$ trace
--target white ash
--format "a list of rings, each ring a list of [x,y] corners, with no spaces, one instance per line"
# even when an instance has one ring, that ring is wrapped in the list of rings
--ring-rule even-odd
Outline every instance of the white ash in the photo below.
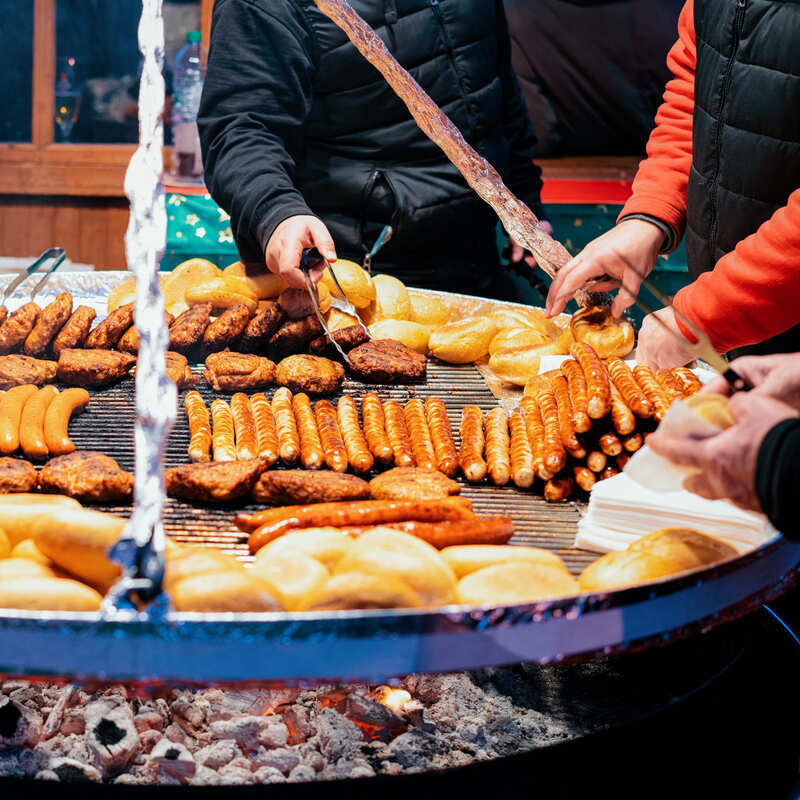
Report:
[[[76,687],[14,681],[0,682],[0,775],[66,782],[84,780],[137,785],[236,785],[290,783],[399,774],[459,766],[529,750],[581,735],[580,724],[559,710],[536,667],[520,667],[509,670],[489,670],[440,676],[409,676],[398,683],[413,698],[396,710],[381,704],[373,687],[361,684],[333,685],[307,689],[169,691],[164,697],[143,699],[130,697],[125,687],[116,686],[90,694]]]

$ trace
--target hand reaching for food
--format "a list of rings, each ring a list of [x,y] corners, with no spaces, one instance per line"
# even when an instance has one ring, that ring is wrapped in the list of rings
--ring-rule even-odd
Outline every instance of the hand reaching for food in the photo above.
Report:
[[[755,387],[753,392],[771,397],[784,403],[800,411],[800,353],[763,356],[749,356],[736,359],[731,364],[732,368]],[[720,376],[711,381],[702,389],[704,393],[711,392],[728,395],[733,391],[725,379]]]
[[[298,267],[304,249],[316,248],[324,258],[331,262],[335,262],[337,258],[333,240],[324,223],[317,217],[310,215],[297,215],[286,219],[276,227],[267,245],[265,257],[266,266],[272,272],[282,277],[291,288],[305,288],[305,279]],[[315,275],[312,270],[312,279],[316,282],[321,278],[322,268]]]

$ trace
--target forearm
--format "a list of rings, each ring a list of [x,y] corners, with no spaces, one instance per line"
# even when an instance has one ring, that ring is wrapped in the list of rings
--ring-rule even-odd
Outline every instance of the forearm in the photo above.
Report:
[[[800,419],[792,419],[780,423],[768,432],[759,450],[756,469],[756,492],[763,510],[777,530],[791,538],[800,538],[800,517],[797,500],[800,495],[800,470],[797,465],[800,454]]]

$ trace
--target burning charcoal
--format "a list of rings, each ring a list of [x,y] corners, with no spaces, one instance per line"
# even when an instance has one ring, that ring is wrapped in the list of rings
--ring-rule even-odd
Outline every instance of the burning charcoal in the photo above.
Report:
[[[42,737],[42,717],[38,712],[8,698],[0,698],[0,748],[23,747],[34,747]]]
[[[316,780],[316,772],[311,768],[301,764],[294,768],[288,776],[288,781],[293,783],[300,782],[308,782]]]
[[[220,777],[224,780],[225,784],[232,785],[249,785],[255,783],[253,773],[248,769],[239,766],[227,765],[220,769],[218,773]]]
[[[77,686],[70,684],[64,688],[56,704],[50,712],[46,720],[43,731],[43,738],[49,738],[55,735],[61,729],[68,707],[74,703],[77,699],[78,695]]]
[[[165,737],[171,741],[180,743],[186,746],[191,751],[194,747],[194,739],[185,732],[183,728],[174,723],[169,725],[168,725],[164,732]]]
[[[113,700],[104,699],[90,703],[86,709],[86,738],[90,749],[94,754],[103,773],[110,774],[118,772],[126,766],[139,749],[139,738],[134,724],[133,715],[129,704],[115,704]]]
[[[56,759],[49,765],[49,771],[53,772],[58,780],[63,783],[97,782],[101,782],[101,774],[96,768],[90,765],[71,758],[62,758]]]
[[[406,731],[408,726],[406,722],[389,708],[377,700],[369,696],[358,694],[349,694],[346,700],[343,712],[346,717],[357,724],[361,729],[366,739],[380,739],[387,742],[396,736]]]
[[[171,709],[174,721],[186,729],[181,723],[184,721],[191,727],[187,732],[191,735],[198,730],[205,724],[208,713],[211,709],[210,705],[207,701],[200,697],[193,696],[189,693],[186,694],[173,701],[171,705]]]
[[[253,762],[259,765],[272,767],[287,775],[300,763],[300,756],[293,750],[285,748],[277,748],[269,750],[263,748],[252,756]]]
[[[209,731],[212,739],[234,739],[237,743],[246,753],[257,750],[261,745],[268,748],[286,746],[288,738],[288,730],[279,717],[271,716],[243,716],[234,720],[223,720],[214,722],[209,725]]]
[[[164,727],[164,721],[162,717],[158,712],[150,710],[140,710],[134,718],[134,724],[137,730],[140,734],[148,730],[163,731]]]
[[[224,739],[215,742],[197,751],[194,757],[198,763],[212,769],[219,769],[242,754],[238,747],[235,740],[231,739]]]
[[[70,709],[66,713],[59,732],[64,735],[76,734],[81,735],[85,734],[85,716],[83,707],[76,709]]]
[[[155,746],[157,744],[164,739],[162,732],[151,729],[148,729],[141,732],[139,737],[141,749],[144,754],[150,754]],[[138,758],[133,760],[138,760]]]
[[[314,734],[314,727],[309,718],[309,712],[305,707],[295,704],[293,704],[283,711],[282,716],[284,723],[288,730],[288,744],[295,745],[304,742]]]
[[[261,784],[265,784],[286,783],[287,779],[285,775],[273,767],[266,766],[258,768],[253,774],[253,777],[256,783]]]
[[[154,747],[150,755],[149,763],[156,768],[159,778],[164,775],[172,777],[184,783],[192,778],[196,770],[196,764],[194,758],[185,746],[179,743],[171,742],[163,737],[160,742]]]
[[[318,713],[317,720],[318,734],[321,753],[330,761],[337,761],[341,758],[350,756],[358,752],[364,740],[361,730],[351,721],[336,711],[330,708],[324,708]]]

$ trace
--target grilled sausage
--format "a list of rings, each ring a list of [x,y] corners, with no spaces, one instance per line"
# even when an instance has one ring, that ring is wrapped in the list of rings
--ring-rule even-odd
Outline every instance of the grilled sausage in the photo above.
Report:
[[[63,349],[78,349],[83,347],[96,315],[95,310],[87,306],[78,306],[56,336],[51,347],[54,357],[58,358]]]
[[[634,367],[633,374],[637,384],[642,392],[649,401],[654,409],[654,417],[658,422],[663,418],[667,411],[670,403],[656,379],[651,368],[645,364],[640,364]]]
[[[134,321],[134,301],[121,306],[114,311],[93,330],[89,334],[85,343],[86,349],[101,349],[110,350],[114,349],[125,332],[130,328]]]
[[[34,301],[25,304],[7,316],[0,326],[0,355],[11,353],[19,350],[34,327],[40,313],[40,308]]]
[[[517,487],[528,488],[532,486],[534,481],[533,456],[532,449],[528,437],[525,421],[521,413],[515,411],[509,418],[510,440],[510,455],[511,477],[513,482]]]
[[[486,442],[485,449],[486,462],[489,476],[494,484],[500,486],[506,485],[510,480],[511,472],[509,448],[510,444],[508,428],[508,415],[503,408],[497,407],[488,412],[486,416],[485,429]]]
[[[407,402],[404,408],[404,417],[410,440],[416,466],[421,468],[434,470],[438,469],[435,451],[427,421],[423,402],[416,397]]]
[[[392,449],[396,466],[414,466],[414,461],[412,445],[406,425],[402,406],[395,401],[387,401],[383,406],[387,436]]]
[[[575,483],[581,489],[586,492],[590,492],[597,480],[594,472],[587,467],[580,465],[573,466],[573,476]]]
[[[609,378],[607,370],[603,362],[591,346],[583,342],[574,342],[570,349],[570,353],[578,362],[584,373],[587,389],[587,413],[591,419],[600,419],[608,414],[611,409],[611,395]]]
[[[298,393],[292,397],[292,407],[297,425],[300,443],[300,457],[304,468],[316,470],[322,468],[325,462],[325,455],[320,439],[314,414],[309,397],[304,393]]]
[[[575,487],[572,478],[564,477],[550,479],[545,485],[544,490],[544,497],[549,502],[559,502],[567,500],[574,492]]]
[[[613,426],[619,435],[626,435],[631,433],[635,430],[636,424],[636,418],[634,413],[625,403],[618,389],[612,383],[612,398],[611,417]]]
[[[612,432],[607,432],[599,437],[598,443],[601,450],[604,453],[608,456],[615,456],[622,452],[623,446],[618,436]]]
[[[359,423],[358,411],[355,400],[349,396],[345,395],[340,398],[337,405],[337,411],[339,428],[343,437],[349,463],[355,472],[364,473],[368,472],[374,465],[374,458],[370,451],[368,443]]]
[[[31,460],[43,460],[47,458],[49,453],[44,434],[44,420],[47,409],[53,400],[59,393],[55,386],[49,385],[39,389],[36,393],[30,396],[23,407],[19,425],[19,436],[21,448],[26,457]]]
[[[560,432],[564,449],[575,458],[584,459],[587,452],[576,435],[573,424],[573,417],[567,380],[562,374],[552,377],[550,382],[557,406]]]
[[[561,433],[557,402],[548,381],[541,379],[537,385],[536,398],[541,415],[544,429],[544,464],[546,472],[554,476],[566,466],[566,453],[564,448]]]
[[[592,428],[592,421],[588,414],[587,402],[587,390],[585,377],[583,371],[578,362],[572,359],[563,361],[560,368],[563,375],[567,379],[572,410],[572,423],[576,433],[586,433]]]
[[[361,408],[364,434],[371,453],[378,464],[385,465],[392,464],[395,456],[387,434],[385,416],[381,402],[377,395],[371,392],[364,395],[362,399]]]
[[[41,311],[35,325],[25,340],[24,349],[25,354],[35,357],[41,356],[48,347],[53,339],[69,319],[72,313],[73,298],[70,292],[62,292],[49,304]]]
[[[53,398],[46,410],[44,420],[44,436],[50,456],[66,455],[75,451],[75,447],[68,435],[68,426],[71,416],[75,413],[80,413],[89,404],[90,398],[89,394],[84,388],[70,388],[61,392]],[[12,390],[5,394],[10,394]]]
[[[255,425],[258,456],[270,466],[274,465],[277,461],[279,456],[279,443],[274,416],[269,401],[263,393],[256,393],[249,398],[250,405]]]
[[[349,465],[346,447],[340,429],[336,410],[327,399],[317,400],[315,407],[315,412],[318,431],[324,454],[325,462],[330,469],[336,472],[346,472]]]
[[[427,421],[436,456],[437,467],[439,471],[451,478],[458,473],[458,458],[450,424],[447,415],[445,404],[440,398],[434,397],[427,400],[425,406]]]
[[[13,454],[19,447],[19,432],[21,416],[25,405],[30,397],[37,393],[37,387],[30,384],[24,384],[10,389],[0,396],[0,453],[7,455]]]
[[[533,456],[533,466],[535,475],[543,480],[548,480],[555,475],[545,467],[545,432],[540,409],[536,398],[532,396],[524,396],[521,402],[521,406],[526,425],[527,433]]]
[[[463,406],[460,427],[460,435],[461,443],[459,453],[459,462],[461,469],[468,481],[475,482],[483,480],[487,473],[487,465],[484,459],[485,439],[483,411],[476,405]]]
[[[413,535],[438,549],[461,545],[495,545],[507,543],[514,531],[513,521],[506,517],[477,518],[471,519],[461,519],[453,521],[427,522],[412,521],[384,524],[387,527]]]
[[[682,384],[678,382],[677,378],[673,375],[671,371],[666,369],[660,369],[655,373],[656,380],[667,398],[670,405],[676,400],[683,398]]]
[[[230,406],[227,402],[221,399],[215,399],[211,405],[212,431],[213,461],[236,461],[235,432],[233,418]]]
[[[193,390],[186,393],[184,400],[185,409],[190,429],[190,442],[188,448],[188,454],[192,462],[208,462],[210,458],[210,452],[212,441],[209,412],[203,399],[199,392]]]
[[[606,467],[608,458],[607,458],[606,454],[601,451],[592,451],[587,454],[586,460],[586,464],[592,472],[599,473]]]
[[[615,463],[609,463],[599,477],[600,480],[604,480],[615,476],[619,474],[620,470]]]
[[[620,471],[624,471],[625,468],[632,457],[630,453],[624,452],[615,457],[615,462],[617,467]]]
[[[249,460],[257,457],[257,443],[255,423],[249,400],[246,394],[238,392],[231,397],[230,405],[234,424],[236,451],[236,460]]]
[[[644,443],[642,433],[636,432],[622,439],[623,449],[629,453],[633,453],[641,449]],[[618,457],[621,454],[617,454]]]
[[[275,423],[279,446],[278,451],[281,461],[287,465],[293,465],[299,460],[301,451],[299,434],[293,409],[291,392],[284,387],[275,390],[272,401],[272,411]]]
[[[692,371],[685,367],[674,367],[671,371],[673,375],[677,380],[681,388],[683,394],[687,397],[697,393],[702,387],[702,383]]]
[[[619,358],[607,358],[606,364],[610,377],[626,405],[638,416],[644,418],[651,418],[655,412],[654,406],[642,390],[627,364]]]

